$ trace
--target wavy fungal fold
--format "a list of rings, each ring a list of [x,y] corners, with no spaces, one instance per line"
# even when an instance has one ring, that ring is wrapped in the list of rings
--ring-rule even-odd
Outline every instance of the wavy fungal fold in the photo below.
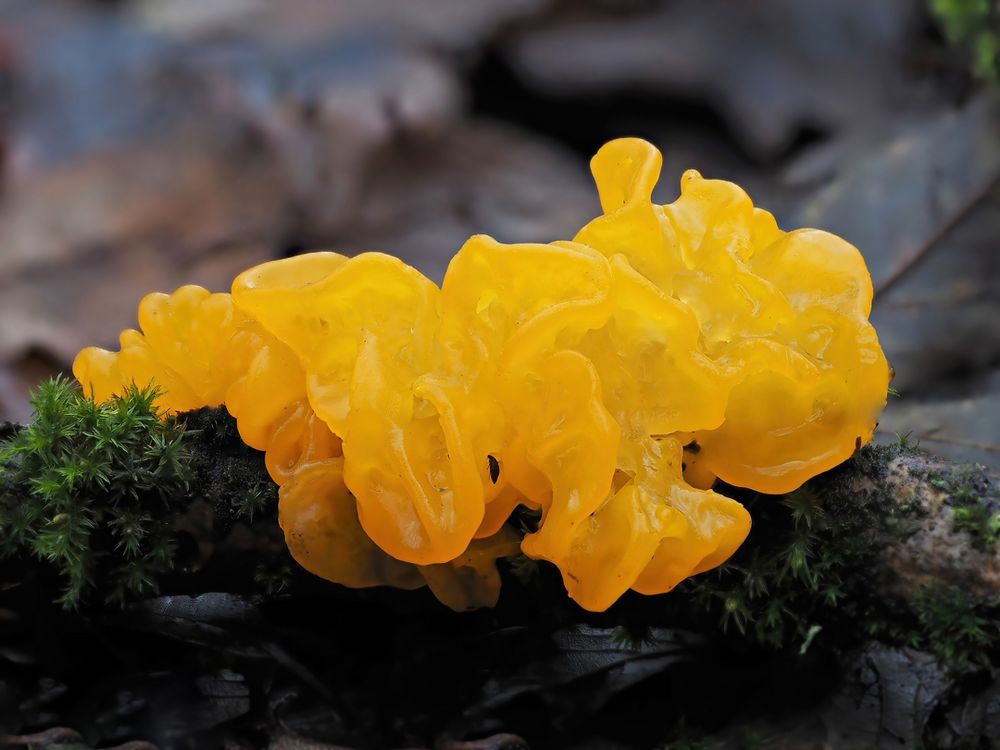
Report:
[[[724,562],[748,536],[751,518],[739,503],[711,490],[716,479],[765,493],[786,493],[851,455],[872,437],[891,373],[869,318],[872,282],[860,252],[840,237],[814,229],[785,232],[736,185],[686,171],[677,200],[664,206],[651,202],[662,155],[646,141],[628,138],[607,143],[591,161],[603,212],[567,242],[504,245],[479,234],[456,253],[440,287],[396,258],[381,254],[312,253],[253,267],[236,278],[229,295],[190,286],[145,297],[138,308],[140,329],[123,332],[118,352],[84,348],[72,369],[87,393],[102,402],[132,383],[161,387],[160,406],[168,412],[225,404],[247,444],[261,451],[280,492],[279,520],[292,556],[311,573],[347,586],[428,587],[455,610],[494,605],[500,592],[496,559],[521,552],[558,565],[570,597],[588,610],[605,610],[629,589],[655,595]],[[519,504],[541,511],[539,528],[525,536],[506,522]]]

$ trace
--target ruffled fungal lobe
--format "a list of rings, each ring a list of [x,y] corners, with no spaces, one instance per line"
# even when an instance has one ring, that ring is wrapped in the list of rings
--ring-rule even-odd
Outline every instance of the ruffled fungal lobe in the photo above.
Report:
[[[154,381],[164,390],[162,406],[176,411],[225,402],[247,444],[266,452],[267,469],[281,486],[280,521],[294,559],[319,576],[351,586],[389,585],[407,589],[426,585],[455,610],[493,604],[500,589],[495,560],[517,550],[558,565],[570,596],[586,609],[604,610],[629,589],[655,595],[726,561],[748,534],[751,520],[742,505],[710,490],[715,478],[767,493],[786,492],[842,461],[870,439],[885,400],[890,371],[869,321],[872,284],[859,251],[840,238],[814,229],[785,232],[736,185],[686,172],[677,201],[661,206],[651,200],[663,159],[645,140],[621,139],[605,145],[591,162],[604,213],[583,227],[572,242],[506,245],[475,235],[455,254],[440,288],[401,261],[382,254],[315,253],[259,265],[236,278],[230,298],[193,287],[146,298],[140,307],[140,331],[125,331],[118,354],[87,348],[74,363],[74,374],[101,401],[128,383]],[[521,538],[505,522],[519,504],[542,511],[538,529]]]

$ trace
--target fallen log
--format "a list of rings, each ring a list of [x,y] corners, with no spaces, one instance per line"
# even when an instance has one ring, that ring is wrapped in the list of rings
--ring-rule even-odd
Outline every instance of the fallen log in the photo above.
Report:
[[[585,613],[567,598],[557,574],[548,565],[519,557],[501,561],[504,588],[497,609],[461,614],[448,612],[425,591],[349,590],[306,574],[289,558],[275,520],[276,495],[259,454],[242,444],[226,412],[203,408],[167,425],[182,436],[187,481],[161,517],[170,526],[172,562],[132,593],[101,577],[115,553],[111,539],[93,535],[95,563],[80,601],[68,610],[57,603],[67,579],[47,558],[7,545],[1,562],[0,730],[15,738],[68,725],[93,747],[141,739],[165,748],[217,741],[232,747],[377,747],[464,747],[461,743],[507,731],[538,747],[584,747],[594,736],[626,748],[709,736],[727,743],[748,727],[805,742],[876,744],[888,738],[939,748],[990,737],[1000,718],[1000,696],[994,676],[1000,657],[1000,554],[997,547],[998,479],[982,467],[948,464],[904,442],[863,447],[851,460],[785,496],[766,496],[728,487],[755,518],[750,540],[727,564],[657,598],[629,594],[606,613]],[[10,462],[0,492],[8,536],[11,508],[38,501],[29,489],[11,480]],[[9,446],[25,429],[9,425],[1,433]],[[119,503],[113,489],[91,503]]]

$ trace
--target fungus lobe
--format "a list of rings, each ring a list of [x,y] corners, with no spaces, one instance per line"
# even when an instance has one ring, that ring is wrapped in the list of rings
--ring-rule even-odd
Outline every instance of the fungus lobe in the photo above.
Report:
[[[678,200],[663,206],[651,201],[663,159],[648,142],[630,137],[606,143],[591,163],[604,211],[567,242],[506,245],[475,235],[455,254],[440,287],[390,255],[314,253],[258,265],[237,277],[230,296],[192,287],[146,297],[140,305],[140,330],[122,333],[120,352],[85,348],[74,362],[74,375],[95,399],[104,400],[133,382],[161,386],[160,406],[172,412],[225,403],[248,445],[266,452],[266,468],[281,487],[279,515],[292,556],[310,572],[348,586],[429,587],[455,610],[494,604],[500,589],[496,560],[520,551],[558,566],[570,596],[587,610],[605,610],[629,589],[655,595],[726,561],[750,531],[750,516],[739,503],[709,489],[716,478],[765,493],[784,493],[841,462],[872,437],[891,373],[869,320],[872,282],[858,249],[832,234],[810,229],[785,232],[736,185],[685,172]],[[523,536],[505,523],[518,504],[541,510],[539,529]]]

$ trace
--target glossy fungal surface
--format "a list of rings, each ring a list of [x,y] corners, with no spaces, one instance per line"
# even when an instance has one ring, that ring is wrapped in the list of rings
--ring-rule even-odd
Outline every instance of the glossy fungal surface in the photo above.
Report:
[[[785,232],[736,185],[685,172],[678,200],[664,206],[651,202],[661,163],[660,153],[644,140],[622,139],[605,145],[591,163],[604,211],[567,242],[507,245],[475,235],[455,255],[440,287],[390,255],[314,253],[264,264],[240,274],[228,296],[186,286],[171,295],[149,295],[140,306],[140,328],[122,335],[120,353],[86,348],[74,363],[74,375],[99,400],[125,385],[155,381],[163,390],[161,406],[175,411],[225,403],[249,446],[265,451],[268,470],[280,487],[280,522],[294,559],[318,576],[350,586],[429,587],[456,610],[493,604],[500,588],[496,559],[521,552],[558,565],[570,596],[586,609],[605,610],[629,589],[655,595],[726,561],[749,533],[750,517],[739,503],[711,490],[715,478],[766,493],[784,493],[842,461],[870,439],[886,395],[890,371],[869,321],[872,283],[859,251],[840,238],[816,229]],[[519,504],[542,511],[537,531],[522,536],[505,523]]]

